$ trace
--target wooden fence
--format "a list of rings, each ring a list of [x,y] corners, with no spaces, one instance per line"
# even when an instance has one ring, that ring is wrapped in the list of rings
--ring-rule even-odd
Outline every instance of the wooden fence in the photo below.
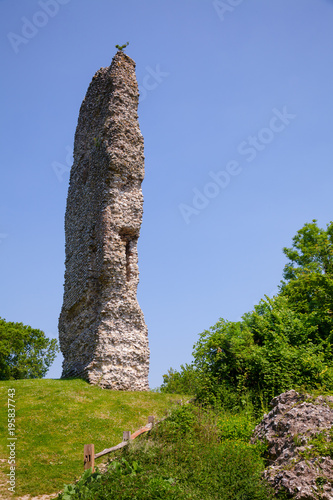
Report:
[[[147,425],[139,429],[132,434],[130,431],[123,431],[123,441],[117,445],[113,447],[105,449],[100,452],[95,454],[94,444],[90,444],[84,445],[84,470],[91,468],[94,473],[95,459],[114,451],[116,451],[126,446],[133,440],[140,435],[149,431],[156,425],[165,420],[168,417],[164,417],[155,423],[155,416],[149,416]],[[182,401],[177,401],[178,404],[182,404]],[[185,404],[189,402],[188,400]]]

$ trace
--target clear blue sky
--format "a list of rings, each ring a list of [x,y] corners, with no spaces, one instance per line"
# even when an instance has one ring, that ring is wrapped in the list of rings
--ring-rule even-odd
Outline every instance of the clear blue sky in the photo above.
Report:
[[[143,185],[144,215],[139,246],[140,282],[138,296],[148,326],[151,352],[150,386],[161,385],[163,372],[191,360],[192,347],[201,332],[214,324],[221,317],[236,321],[266,294],[273,295],[280,281],[285,260],[281,247],[289,246],[296,231],[315,218],[323,228],[332,219],[333,99],[333,1],[325,0],[219,0],[22,0],[0,0],[1,66],[1,161],[0,236],[1,273],[0,316],[9,321],[18,321],[43,330],[49,337],[57,337],[57,324],[62,302],[64,274],[64,216],[74,135],[80,106],[92,77],[98,69],[109,65],[116,51],[115,44],[130,43],[126,53],[137,62],[137,76],[141,91],[139,119],[145,141],[146,175]],[[61,372],[60,355],[47,376],[59,379]]]

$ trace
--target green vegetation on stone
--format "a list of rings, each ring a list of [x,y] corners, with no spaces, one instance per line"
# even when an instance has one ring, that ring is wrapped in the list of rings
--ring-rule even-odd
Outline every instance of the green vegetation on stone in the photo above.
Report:
[[[114,46],[119,50],[122,51],[129,45],[129,42],[126,42],[126,44],[122,45],[121,46],[117,44],[117,45]]]
[[[330,431],[322,431],[311,437],[306,444],[304,450],[299,452],[300,456],[304,457],[307,460],[311,460],[317,457],[326,457],[328,456],[333,459],[333,428],[331,428]]]

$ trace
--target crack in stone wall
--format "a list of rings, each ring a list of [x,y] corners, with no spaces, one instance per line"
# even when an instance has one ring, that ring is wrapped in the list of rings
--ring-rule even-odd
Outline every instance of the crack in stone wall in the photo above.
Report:
[[[144,176],[144,143],[139,127],[137,111],[139,95],[135,71],[135,61],[119,50],[114,57],[110,67],[100,69],[94,76],[80,109],[74,144],[74,162],[71,170],[65,219],[66,252],[64,293],[63,304],[59,320],[59,336],[61,349],[64,356],[62,377],[78,376],[106,388],[121,390],[148,390],[149,349],[148,344],[148,334],[143,314],[137,300],[137,288],[139,280],[137,243],[139,236],[143,211],[143,198],[141,186]]]

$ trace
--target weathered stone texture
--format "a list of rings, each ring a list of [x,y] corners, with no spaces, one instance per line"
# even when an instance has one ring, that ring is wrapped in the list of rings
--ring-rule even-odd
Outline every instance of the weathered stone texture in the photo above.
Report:
[[[333,460],[330,453],[321,456],[316,450],[312,441],[317,435],[327,443],[331,443],[332,434],[330,433],[333,423],[333,396],[312,398],[308,395],[303,395],[291,390],[273,399],[271,403],[272,409],[255,429],[253,441],[259,440],[267,443],[268,451],[269,466],[265,471],[264,476],[270,482],[277,492],[281,490],[286,492],[288,497],[298,500],[312,500],[316,499],[327,500],[333,500]]]
[[[143,199],[141,185],[144,175],[144,145],[138,122],[137,108],[139,95],[134,60],[118,50],[110,67],[100,69],[94,76],[81,107],[75,136],[74,151],[74,161],[71,171],[65,220],[66,250],[66,267],[63,305],[59,320],[59,334],[61,350],[64,356],[62,377],[77,376],[84,377],[91,383],[112,389],[127,390],[148,390],[149,353],[147,328],[137,298],[137,288],[139,279],[137,245],[143,213]]]

